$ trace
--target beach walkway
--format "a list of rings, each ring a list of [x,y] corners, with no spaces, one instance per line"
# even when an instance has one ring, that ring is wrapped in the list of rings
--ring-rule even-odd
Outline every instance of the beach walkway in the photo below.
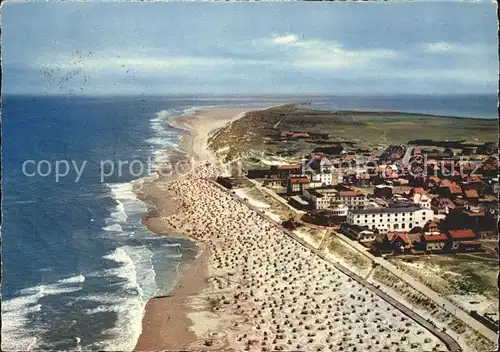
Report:
[[[458,342],[449,335],[424,318],[396,300],[347,268],[327,258],[324,252],[311,245],[297,235],[281,226],[281,224],[271,218],[256,207],[238,197],[229,190],[220,185],[213,180],[210,180],[212,184],[228,194],[237,201],[251,209],[275,226],[288,236],[303,246],[353,280],[357,282],[377,295],[385,301],[403,313],[428,330],[446,345],[449,350],[454,352],[462,350]]]

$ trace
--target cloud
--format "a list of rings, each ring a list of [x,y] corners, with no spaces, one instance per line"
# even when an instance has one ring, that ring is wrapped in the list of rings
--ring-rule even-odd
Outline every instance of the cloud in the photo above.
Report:
[[[445,42],[438,42],[434,43],[429,43],[425,45],[425,51],[433,53],[437,53],[448,52],[453,51],[454,47],[453,48],[453,44]]]
[[[265,42],[280,46],[281,50],[284,46],[286,57],[293,66],[304,69],[334,69],[363,68],[379,60],[390,60],[397,56],[397,52],[389,49],[345,49],[341,43],[334,41],[315,39],[300,39],[295,35],[290,34],[283,36],[275,37]]]
[[[175,72],[176,73],[182,72],[187,74],[192,73],[199,73],[205,71],[226,70],[240,66],[251,66],[267,64],[266,60],[255,60],[224,58],[210,57],[180,56],[156,55],[158,56],[137,55],[132,53],[96,54],[88,53],[83,55],[67,54],[60,54],[55,57],[47,56],[36,61],[35,65],[47,69],[56,69],[61,71],[82,70],[88,72],[112,72],[131,71],[143,73],[156,74]]]
[[[484,44],[479,44],[475,43],[466,45],[461,43],[448,42],[444,41],[428,43],[422,45],[424,52],[438,54],[447,53],[463,55],[472,55],[476,56],[484,53],[485,54],[490,53],[492,48],[491,46],[487,46]]]
[[[297,42],[297,36],[293,35],[287,35],[283,36],[273,37],[272,42],[276,44],[287,44]]]

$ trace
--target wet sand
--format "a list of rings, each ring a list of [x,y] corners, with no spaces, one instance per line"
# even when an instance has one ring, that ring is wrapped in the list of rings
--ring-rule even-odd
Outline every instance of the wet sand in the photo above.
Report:
[[[207,249],[200,245],[198,258],[194,262],[190,264],[182,275],[179,281],[170,296],[155,298],[148,301],[143,319],[143,331],[136,346],[135,350],[149,351],[163,349],[172,350],[176,350],[188,345],[196,340],[196,335],[188,329],[191,325],[191,321],[187,316],[188,308],[186,305],[186,298],[199,293],[205,282],[207,274],[207,261],[209,254]]]

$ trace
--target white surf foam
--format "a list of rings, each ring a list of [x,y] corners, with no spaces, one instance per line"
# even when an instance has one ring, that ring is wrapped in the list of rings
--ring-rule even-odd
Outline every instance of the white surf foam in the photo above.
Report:
[[[24,351],[29,351],[37,349],[38,339],[36,338],[39,334],[27,326],[30,321],[31,316],[40,311],[42,307],[37,301],[46,296],[74,292],[81,290],[82,284],[85,280],[83,274],[71,277],[62,279],[55,283],[49,284],[44,284],[19,290],[20,296],[18,297],[2,301],[2,306],[1,310],[2,314],[2,341],[1,350]]]
[[[121,264],[118,268],[106,270],[106,276],[117,276],[125,280],[125,285],[129,292],[137,291],[137,295],[133,295],[117,296],[113,295],[99,296],[90,296],[85,298],[96,302],[102,305],[93,309],[87,309],[84,313],[91,314],[102,312],[113,311],[117,313],[117,321],[114,328],[109,329],[105,332],[115,337],[104,343],[99,344],[96,348],[107,350],[132,350],[142,330],[142,317],[147,300],[157,294],[158,290],[155,280],[155,274],[152,262],[153,253],[144,246],[132,247],[134,246],[123,246],[103,257]]]
[[[156,113],[156,116],[150,120],[150,126],[154,133],[154,137],[148,139],[147,142],[150,143],[152,149],[155,162],[163,162],[168,161],[168,154],[164,152],[166,148],[173,148],[179,146],[179,131],[170,125],[168,121],[171,116],[185,116],[192,115],[199,110],[205,108],[205,106],[186,106],[179,108],[162,110]]]
[[[126,182],[128,183],[106,184],[110,189],[111,195],[117,204],[114,210],[106,221],[107,226],[103,227],[104,231],[123,232],[123,225],[126,225],[129,216],[137,214],[145,214],[147,210],[146,205],[141,201],[137,197],[133,190],[134,182]]]
[[[113,224],[103,227],[103,231],[104,230],[108,232],[112,232],[123,233],[123,230],[120,224]]]
[[[58,283],[63,284],[70,284],[83,283],[85,280],[85,276],[81,275],[76,275],[78,276],[75,276],[59,280]]]

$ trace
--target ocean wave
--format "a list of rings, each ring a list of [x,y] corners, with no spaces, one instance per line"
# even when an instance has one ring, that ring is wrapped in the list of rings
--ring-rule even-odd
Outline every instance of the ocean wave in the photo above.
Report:
[[[106,221],[107,225],[105,229],[110,230],[114,226],[113,230],[118,228],[114,224],[126,225],[130,215],[144,214],[147,212],[147,207],[143,202],[139,200],[133,190],[134,181],[126,183],[106,184],[110,190],[111,196],[115,201],[117,203],[114,210]]]
[[[24,351],[29,351],[37,349],[40,342],[36,336],[40,336],[40,331],[30,326],[30,323],[34,315],[42,310],[42,305],[38,303],[40,299],[49,295],[53,296],[61,294],[80,291],[85,278],[82,274],[72,277],[61,279],[56,283],[40,285],[23,289],[19,291],[19,296],[14,298],[2,301],[2,305],[1,309],[2,315],[2,335],[1,350]]]
[[[169,118],[176,116],[188,116],[192,115],[197,111],[207,107],[205,106],[183,106],[183,107],[168,109],[157,112],[155,117],[150,120],[150,125],[155,137],[148,138],[146,141],[151,145],[155,162],[167,161],[169,156],[161,151],[167,148],[174,148],[179,146],[179,138],[182,132],[177,128],[169,124]]]
[[[84,276],[80,274],[80,275],[75,276],[59,280],[58,283],[63,284],[70,284],[83,283],[85,280],[85,276]]]
[[[34,200],[13,200],[15,201],[8,199],[4,199],[4,206],[17,205],[33,204],[37,202]]]
[[[145,305],[148,299],[154,297],[158,291],[155,280],[155,273],[152,261],[153,254],[146,246],[123,246],[104,256],[103,258],[121,264],[118,268],[108,269],[105,274],[111,276],[116,276],[122,278],[127,289],[127,295],[118,296],[114,295],[99,295],[86,297],[87,300],[98,302],[101,306],[94,308],[85,310],[85,314],[92,314],[112,311],[117,313],[117,321],[114,327],[106,330],[104,333],[114,337],[112,340],[101,343],[97,348],[107,350],[132,350],[142,330],[142,318]],[[136,291],[138,295],[131,295],[130,293]]]
[[[103,227],[103,230],[109,232],[113,232],[122,233],[124,232],[120,224],[114,223],[116,224],[113,224]]]

